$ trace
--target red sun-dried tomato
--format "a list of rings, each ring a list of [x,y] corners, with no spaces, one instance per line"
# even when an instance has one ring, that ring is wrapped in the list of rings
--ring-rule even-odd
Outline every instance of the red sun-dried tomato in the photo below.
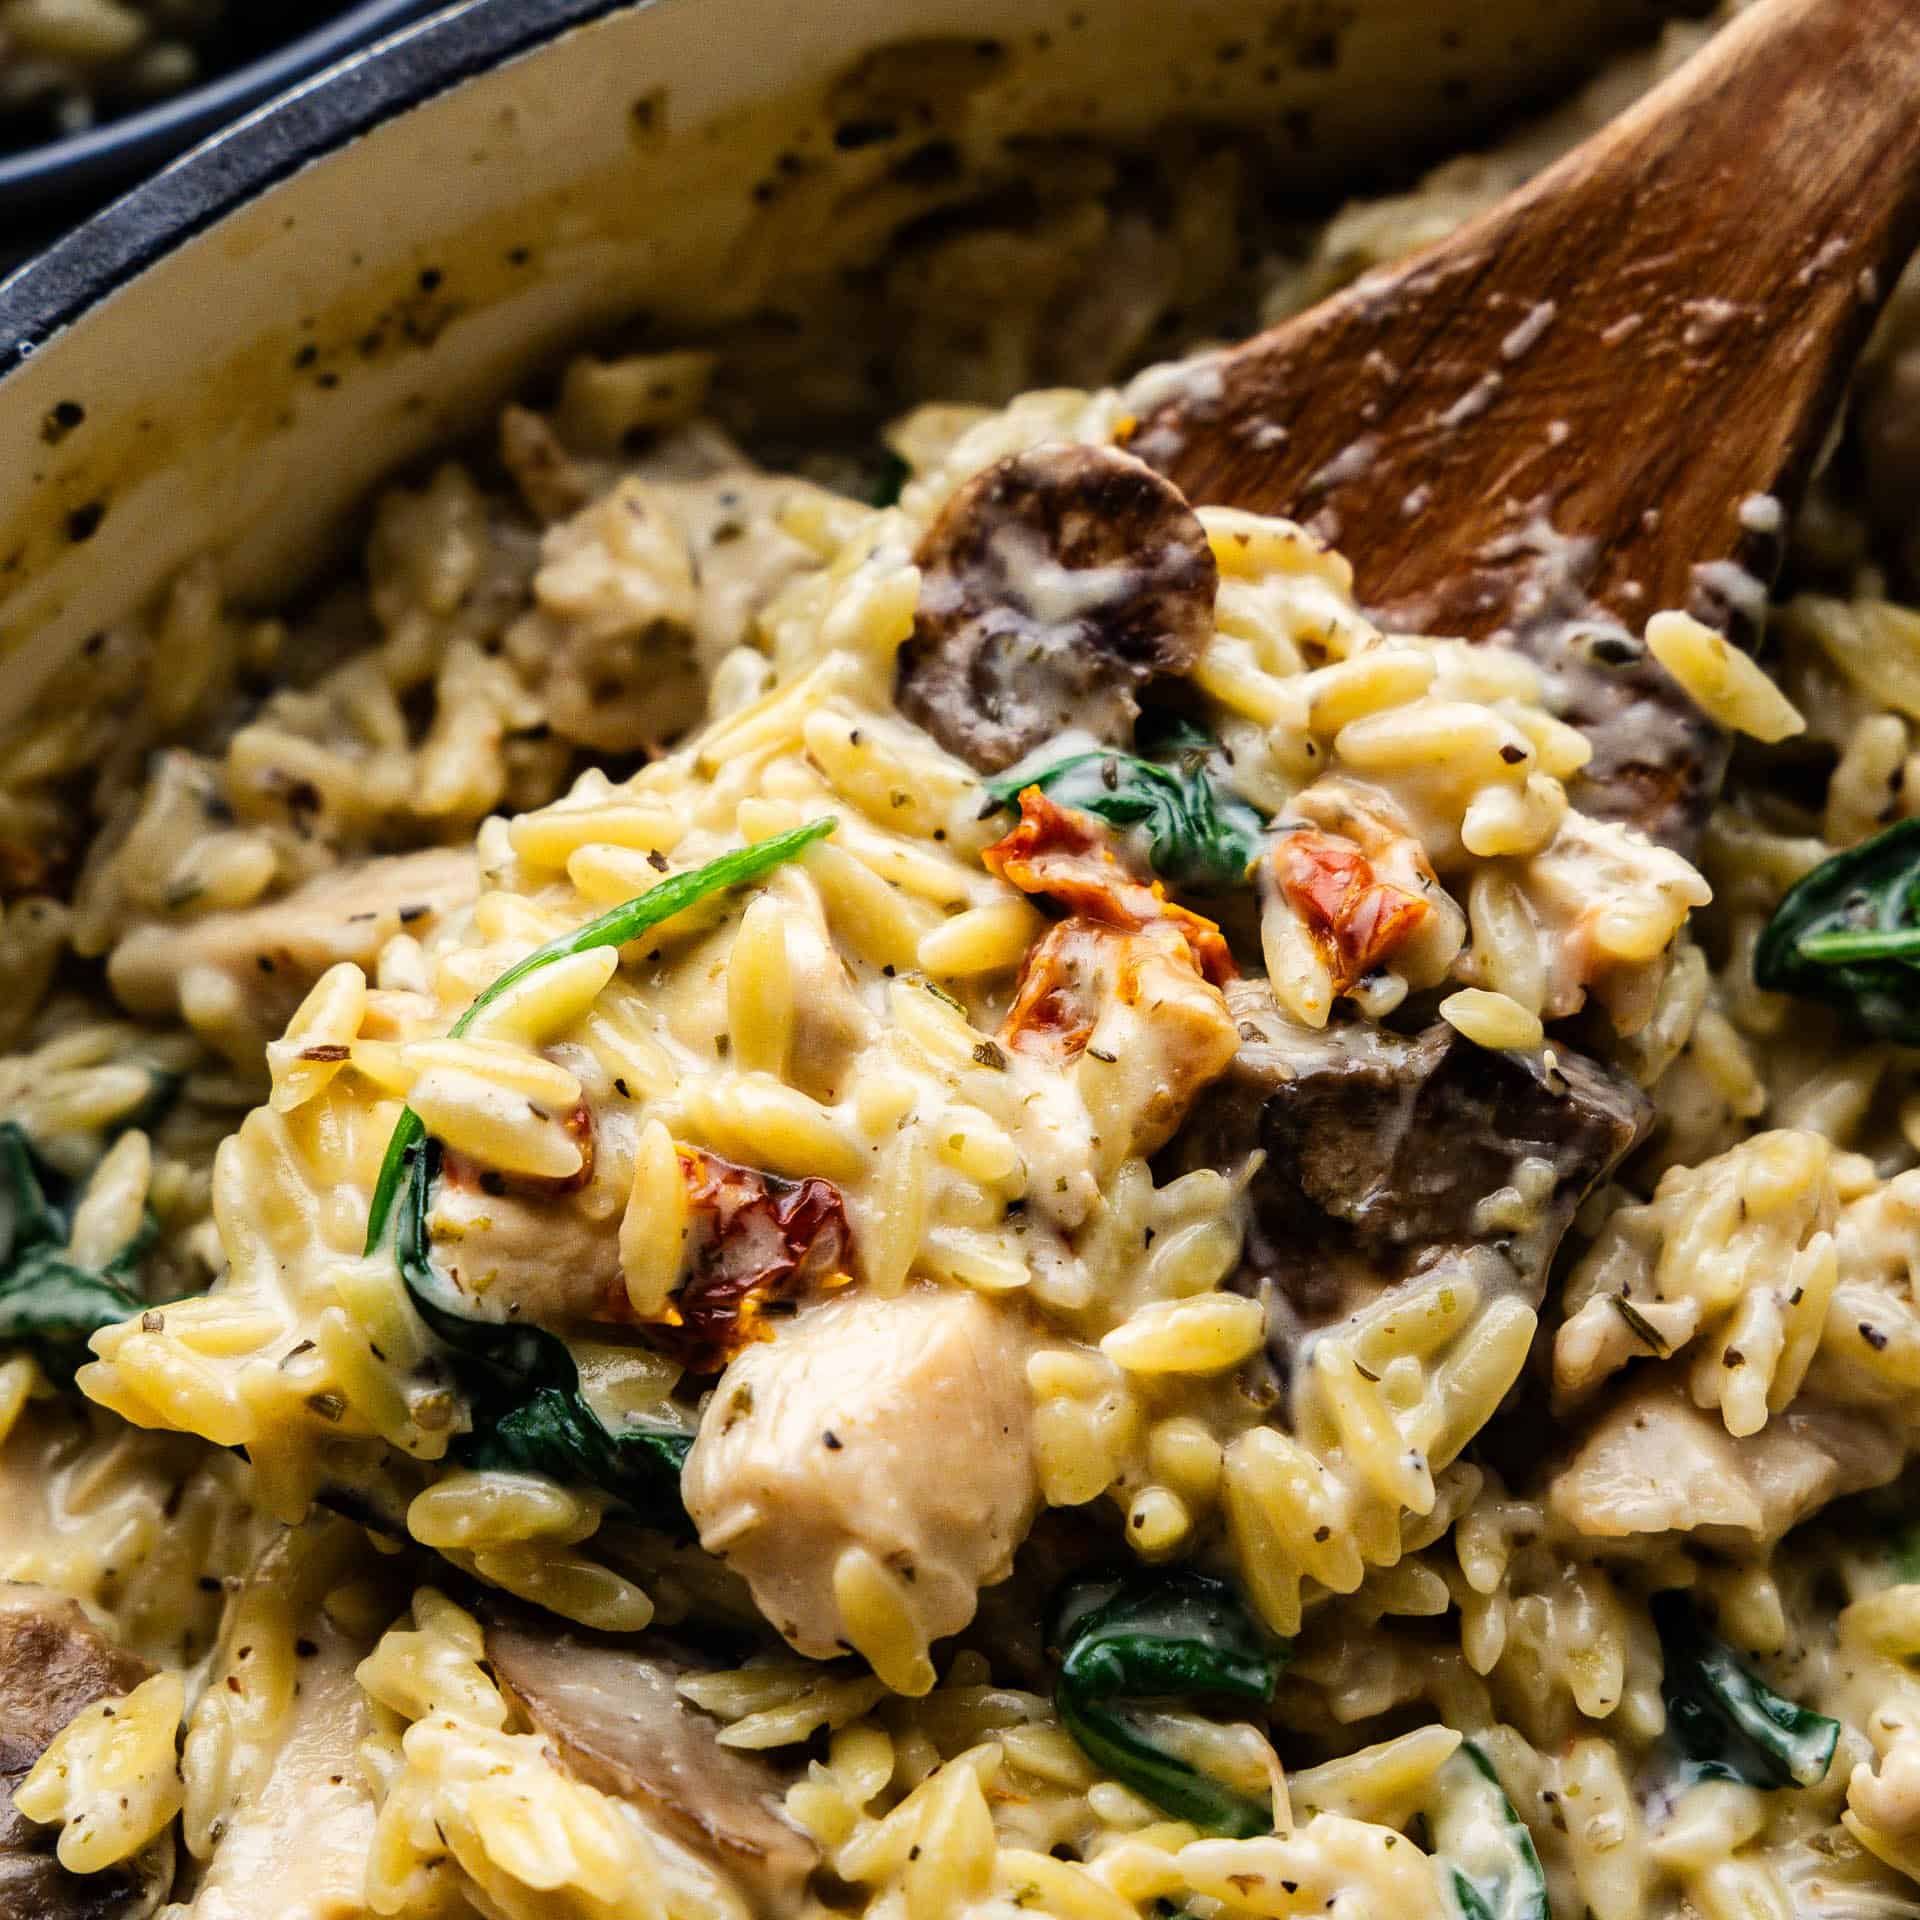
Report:
[[[1028,787],[1019,794],[1021,819],[981,856],[987,868],[1027,894],[1045,894],[1079,916],[1120,932],[1136,932],[1157,922],[1167,922],[1181,933],[1202,976],[1217,985],[1235,977],[1237,971],[1224,936],[1214,922],[1168,900],[1159,882],[1141,880],[1118,858],[1104,823],[1082,810],[1060,806],[1037,787]]]
[[[694,1373],[716,1373],[748,1343],[767,1336],[763,1321],[769,1305],[794,1298],[810,1286],[844,1285],[852,1245],[843,1198],[832,1182],[814,1176],[794,1182],[733,1163],[699,1149],[681,1146],[678,1152],[690,1210],[689,1240],[683,1269],[686,1276],[672,1298],[671,1318],[649,1328],[655,1344]]]
[[[1336,835],[1303,828],[1276,841],[1272,855],[1274,874],[1284,896],[1301,918],[1332,975],[1336,992],[1344,992],[1382,963],[1417,929],[1431,911],[1428,902],[1398,885],[1379,879],[1365,853],[1354,843]]]

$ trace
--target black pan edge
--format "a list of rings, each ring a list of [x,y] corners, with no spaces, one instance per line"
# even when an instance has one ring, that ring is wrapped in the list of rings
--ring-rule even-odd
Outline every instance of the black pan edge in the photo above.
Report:
[[[154,262],[286,177],[354,140],[389,119],[593,19],[659,0],[471,0],[345,58],[211,138],[0,282],[0,378]]]
[[[9,213],[50,221],[90,195],[92,207],[164,164],[222,125],[415,18],[436,10],[434,0],[354,0],[304,32],[250,59],[218,71],[174,95],[111,117],[85,130],[0,155],[0,203]]]

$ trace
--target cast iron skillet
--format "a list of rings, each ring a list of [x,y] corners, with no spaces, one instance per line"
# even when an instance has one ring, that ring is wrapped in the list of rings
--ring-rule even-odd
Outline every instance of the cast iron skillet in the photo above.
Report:
[[[0,225],[14,231],[30,217],[49,221],[65,210],[81,208],[173,157],[202,135],[235,118],[359,46],[428,10],[434,0],[359,0],[311,28],[180,93],[77,134],[0,156]]]
[[[398,113],[574,26],[647,0],[460,0],[373,46],[360,45],[311,78],[216,134],[0,281],[0,375],[147,265],[292,173]],[[347,25],[377,15],[390,23],[421,12],[429,0],[371,0],[334,23],[330,52],[352,45]],[[6,164],[0,161],[0,210],[9,205]],[[97,130],[102,137],[135,124],[130,120]],[[315,63],[308,62],[281,76],[282,85]]]

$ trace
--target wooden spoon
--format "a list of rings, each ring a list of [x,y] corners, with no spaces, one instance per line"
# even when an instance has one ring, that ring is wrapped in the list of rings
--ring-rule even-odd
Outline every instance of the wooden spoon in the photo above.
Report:
[[[1292,516],[1339,545],[1355,565],[1361,600],[1390,628],[1514,643],[1545,666],[1559,709],[1596,744],[1579,803],[1684,847],[1695,838],[1724,768],[1726,746],[1637,639],[1652,612],[1679,606],[1750,641],[1783,552],[1782,536],[1875,315],[1920,234],[1920,0],[1761,0],[1637,105],[1508,200],[1431,248],[1247,343],[1197,360],[1153,397],[1127,444],[1194,499]]]

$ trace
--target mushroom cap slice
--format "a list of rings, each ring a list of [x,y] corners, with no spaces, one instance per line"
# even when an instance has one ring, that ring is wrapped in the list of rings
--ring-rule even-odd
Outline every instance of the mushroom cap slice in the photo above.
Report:
[[[30,1916],[35,1920],[146,1920],[170,1890],[174,1856],[171,1832],[125,1864],[96,1874],[76,1875],[61,1867],[53,1851],[58,1829],[39,1826],[14,1810],[12,1795],[56,1734],[77,1714],[100,1699],[127,1693],[154,1671],[143,1659],[108,1642],[73,1601],[44,1588],[0,1583],[0,1914]]]
[[[690,1651],[650,1637],[645,1643],[624,1641],[509,1611],[491,1594],[484,1604],[486,1653],[503,1688],[534,1727],[554,1743],[565,1765],[583,1782],[642,1808],[685,1844],[726,1870],[757,1912],[776,1918],[794,1912],[819,1857],[814,1844],[785,1818],[781,1803],[790,1778],[764,1755],[720,1746],[717,1723],[680,1699],[676,1686],[682,1675],[709,1667]]]
[[[1003,459],[958,489],[924,537],[916,556],[923,575],[915,629],[900,658],[896,695],[900,709],[982,773],[1000,771],[1070,727],[1117,746],[1130,743],[1140,689],[1153,678],[1187,672],[1211,635],[1218,571],[1204,528],[1177,488],[1138,459],[1107,446],[1053,442]]]

